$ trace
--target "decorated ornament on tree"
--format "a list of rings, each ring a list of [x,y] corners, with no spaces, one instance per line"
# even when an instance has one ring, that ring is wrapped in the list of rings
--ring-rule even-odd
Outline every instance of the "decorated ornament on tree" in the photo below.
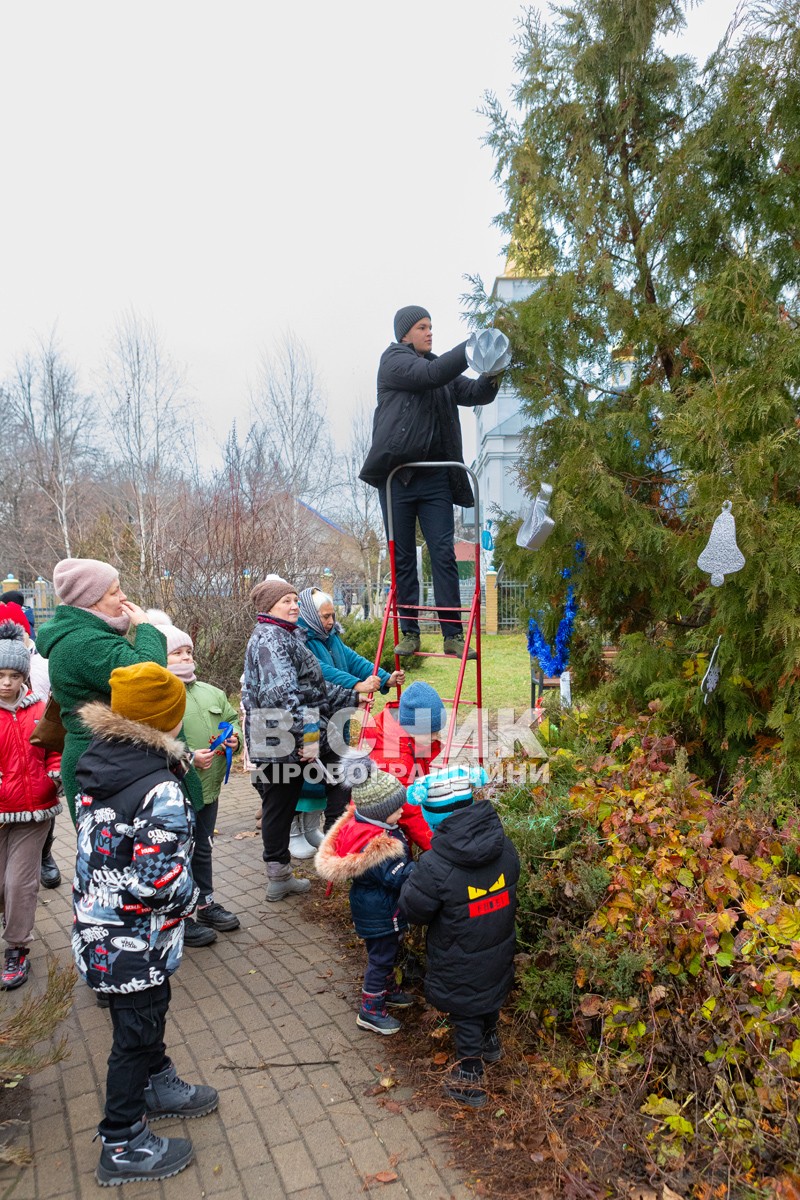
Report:
[[[736,542],[736,525],[731,509],[731,501],[725,501],[722,506],[722,511],[715,520],[707,545],[698,558],[697,565],[701,570],[710,573],[712,586],[721,587],[725,581],[725,576],[740,571],[744,566],[746,561]]]
[[[720,669],[716,662],[719,649],[722,639],[722,635],[719,635],[707,668],[700,685],[701,691],[704,695],[704,702],[707,706],[711,694],[716,690],[720,677]]]
[[[542,546],[552,532],[555,526],[554,520],[549,516],[548,509],[553,490],[551,485],[542,482],[539,492],[533,502],[525,510],[522,523],[516,538],[517,545],[526,549],[535,550]]]
[[[508,338],[499,330],[491,328],[472,333],[466,344],[466,356],[468,365],[480,374],[495,375],[503,371],[511,362],[511,354]]]

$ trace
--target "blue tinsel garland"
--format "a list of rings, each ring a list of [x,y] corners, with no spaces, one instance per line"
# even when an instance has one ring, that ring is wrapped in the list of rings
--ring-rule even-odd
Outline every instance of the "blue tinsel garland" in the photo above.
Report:
[[[538,660],[540,666],[546,676],[551,677],[560,675],[567,667],[569,663],[571,641],[577,609],[573,585],[569,584],[567,592],[564,615],[560,621],[557,629],[554,648],[549,647],[537,622],[532,617],[529,622],[528,639],[528,647],[530,655]]]
[[[572,583],[567,589],[564,615],[560,621],[557,629],[554,650],[548,645],[540,628],[534,618],[529,620],[528,641],[529,654],[537,660],[546,677],[553,677],[561,674],[569,665],[570,647],[577,610],[577,604]],[[585,548],[579,541],[575,546],[576,569],[579,569],[585,557]],[[561,573],[562,578],[569,579],[572,574],[572,568],[564,568]]]

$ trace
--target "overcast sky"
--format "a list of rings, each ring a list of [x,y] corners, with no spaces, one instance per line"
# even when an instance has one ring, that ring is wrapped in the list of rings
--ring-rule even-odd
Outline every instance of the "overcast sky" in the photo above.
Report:
[[[487,89],[507,98],[513,79],[513,45],[519,0],[431,0],[422,6],[374,0],[228,0],[212,4],[195,0],[39,0],[34,5],[5,2],[0,13],[3,188],[0,258],[0,378],[10,373],[15,357],[52,329],[92,390],[114,318],[131,306],[155,321],[164,345],[184,371],[206,463],[234,417],[246,423],[251,383],[261,351],[288,329],[304,340],[318,368],[340,443],[358,402],[373,404],[376,361],[392,337],[392,315],[401,304],[423,304],[434,313],[434,349],[444,350],[467,335],[459,313],[465,273],[480,274],[489,284],[502,268],[502,238],[491,221],[502,206],[478,108]],[[735,0],[707,0],[692,12],[681,48],[703,59],[723,33]],[[471,415],[463,417],[467,454],[474,444]]]

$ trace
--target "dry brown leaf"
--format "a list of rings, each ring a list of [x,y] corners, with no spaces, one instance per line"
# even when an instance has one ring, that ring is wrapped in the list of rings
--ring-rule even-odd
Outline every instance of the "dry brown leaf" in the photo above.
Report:
[[[662,1200],[684,1200],[684,1198],[678,1193],[674,1191],[665,1184],[662,1190]]]
[[[596,1017],[601,1013],[603,1006],[603,997],[596,994],[588,994],[582,997],[580,1005],[580,1011],[583,1016],[590,1017]]]
[[[448,1036],[449,1030],[446,1028],[438,1028],[431,1031],[429,1036],[434,1039],[438,1040],[443,1039]]]
[[[375,1183],[385,1184],[395,1182],[398,1178],[397,1172],[392,1171],[381,1171],[374,1174],[369,1174],[364,1177],[363,1186],[362,1190],[366,1191]]]
[[[432,1057],[432,1062],[436,1065],[443,1065],[447,1063],[449,1056],[446,1052],[436,1052]]]
[[[620,1181],[620,1190],[624,1190],[629,1200],[658,1200],[658,1193],[653,1189],[649,1187]]]
[[[800,1200],[800,1177],[790,1171],[785,1171],[775,1182],[774,1189],[775,1195],[782,1200]]]
[[[244,831],[234,835],[233,840],[241,840],[251,838],[255,838],[259,836],[258,831]]]

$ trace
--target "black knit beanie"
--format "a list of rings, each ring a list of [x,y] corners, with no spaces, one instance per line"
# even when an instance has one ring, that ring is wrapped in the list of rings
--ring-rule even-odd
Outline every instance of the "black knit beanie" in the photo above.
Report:
[[[356,750],[351,750],[341,755],[341,784],[352,789],[352,801],[358,813],[367,819],[384,823],[387,817],[404,806],[407,791],[395,776],[379,769],[366,753]]]
[[[431,314],[423,307],[411,305],[404,307],[397,311],[394,318],[394,327],[395,339],[399,344],[403,338],[416,323],[426,318],[431,320]]]

